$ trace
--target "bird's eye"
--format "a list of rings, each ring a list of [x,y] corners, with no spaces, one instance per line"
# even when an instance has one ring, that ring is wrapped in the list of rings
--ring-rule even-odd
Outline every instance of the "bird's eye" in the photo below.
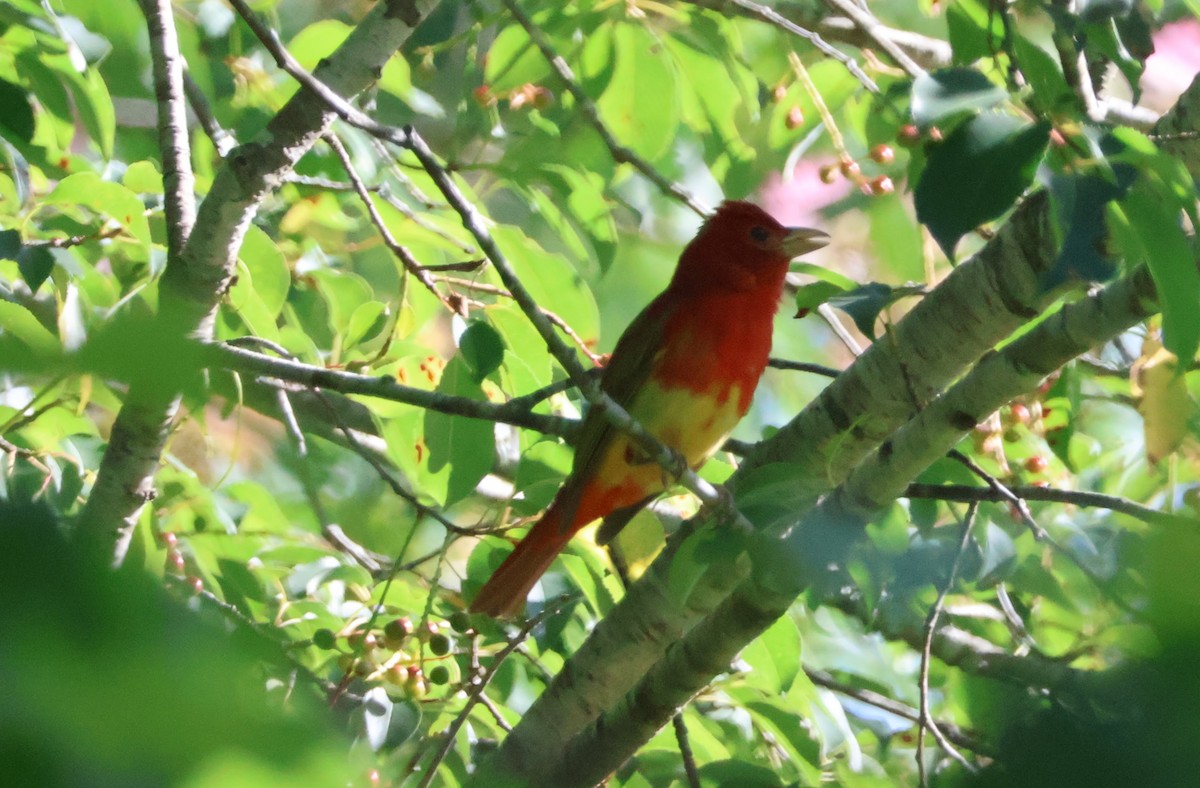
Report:
[[[751,228],[749,232],[751,239],[758,243],[766,243],[770,237],[769,231],[764,227],[760,225],[756,225]]]

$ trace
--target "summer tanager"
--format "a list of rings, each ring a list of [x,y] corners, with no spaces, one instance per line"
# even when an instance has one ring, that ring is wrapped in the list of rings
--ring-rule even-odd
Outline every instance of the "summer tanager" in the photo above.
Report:
[[[773,325],[790,259],[828,244],[828,236],[819,230],[786,228],[752,203],[731,201],[723,203],[686,247],[668,287],[639,314],[618,341],[602,373],[601,388],[654,436],[680,453],[692,468],[698,468],[718,449],[747,410],[768,360]],[[601,544],[610,540],[646,504],[671,484],[663,469],[595,408],[586,416],[579,434],[573,469],[546,512],[478,593],[470,610],[503,617],[515,615],[536,582],[575,533],[595,519],[606,518],[596,537]]]

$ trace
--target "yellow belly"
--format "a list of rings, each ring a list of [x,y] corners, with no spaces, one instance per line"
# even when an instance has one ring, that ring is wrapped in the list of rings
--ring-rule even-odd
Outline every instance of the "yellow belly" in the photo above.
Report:
[[[721,446],[743,415],[739,410],[740,392],[736,385],[704,394],[680,388],[664,390],[648,382],[632,403],[630,414],[659,440],[682,454],[691,468],[698,468]],[[674,482],[656,462],[650,459],[626,436],[622,434],[616,436],[605,449],[596,476],[598,497],[611,508],[621,508],[663,491]]]

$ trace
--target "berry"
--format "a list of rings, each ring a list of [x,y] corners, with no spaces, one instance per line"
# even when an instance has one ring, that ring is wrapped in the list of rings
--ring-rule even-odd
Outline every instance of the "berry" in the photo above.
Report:
[[[875,196],[878,196],[892,193],[894,190],[894,185],[892,179],[885,175],[880,175],[870,181],[870,193]]]
[[[918,127],[913,124],[906,124],[900,128],[897,134],[897,143],[903,147],[913,147],[921,140],[921,133]]]
[[[940,143],[944,137],[941,129],[933,125],[928,132],[928,137],[931,142]]]
[[[803,125],[804,121],[804,114],[800,106],[792,106],[788,111],[785,123],[786,128],[793,131]]]
[[[457,611],[449,617],[448,622],[450,626],[455,632],[464,633],[471,629],[470,619],[468,614],[464,611]]]
[[[1045,471],[1049,464],[1047,458],[1041,455],[1035,455],[1030,457],[1025,461],[1024,466],[1026,470],[1031,473],[1041,473]]]
[[[444,665],[439,665],[432,668],[428,674],[428,679],[431,684],[436,685],[443,685],[447,684],[450,678],[450,673],[448,668]]]
[[[369,651],[375,649],[379,644],[379,638],[375,633],[367,630],[356,630],[347,637],[348,642],[353,648],[365,651]]]
[[[185,567],[185,560],[182,554],[178,550],[172,549],[167,552],[165,563],[165,571],[176,574],[183,574]]]
[[[848,178],[853,178],[860,174],[860,168],[857,162],[851,159],[846,158],[839,161],[839,168],[842,174]]]
[[[772,94],[773,100],[777,102],[782,101],[786,96],[788,92],[788,87],[781,83],[773,88]]]
[[[174,548],[177,546],[178,540],[176,533],[172,532],[161,532],[158,536],[158,540],[163,547],[168,548]]]
[[[318,648],[325,650],[333,650],[336,646],[336,637],[332,630],[325,628],[321,628],[314,632],[312,639],[312,643]]]
[[[870,152],[870,158],[879,164],[888,165],[894,162],[895,154],[891,146],[884,144],[878,144],[873,147]]]
[[[386,646],[391,649],[399,648],[403,641],[413,633],[415,628],[411,620],[407,617],[402,617],[388,622],[383,631]]]
[[[496,106],[497,100],[488,85],[480,85],[472,91],[473,98],[480,106],[489,107]]]
[[[830,184],[836,181],[838,177],[838,170],[837,165],[823,165],[819,170],[819,177],[823,183]]]
[[[1028,408],[1024,403],[1015,402],[1010,405],[1010,414],[1012,422],[1018,424],[1028,424],[1030,417],[1030,413]]]
[[[444,634],[438,633],[431,636],[429,640],[429,646],[430,652],[436,656],[443,656],[449,652],[451,648],[451,640]]]
[[[199,576],[191,575],[185,579],[190,586],[193,595],[198,595],[202,593],[204,589],[204,585],[203,581]]]

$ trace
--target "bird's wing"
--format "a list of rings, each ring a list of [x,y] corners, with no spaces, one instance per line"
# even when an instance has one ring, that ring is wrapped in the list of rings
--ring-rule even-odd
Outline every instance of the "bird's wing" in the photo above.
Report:
[[[623,408],[629,410],[636,396],[652,373],[663,350],[665,327],[675,309],[670,302],[660,296],[653,301],[639,314],[625,331],[614,349],[601,377],[601,389]],[[594,474],[602,460],[605,450],[617,433],[608,418],[597,409],[590,409],[584,419],[577,439],[573,470],[562,491],[563,496],[577,497]]]

